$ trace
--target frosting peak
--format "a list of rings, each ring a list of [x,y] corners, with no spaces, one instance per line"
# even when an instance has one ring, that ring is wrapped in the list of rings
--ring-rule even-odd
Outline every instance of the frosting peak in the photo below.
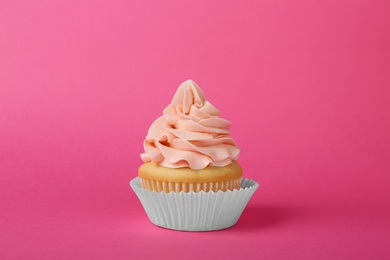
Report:
[[[206,100],[202,91],[196,83],[192,80],[187,80],[180,85],[173,98],[171,104],[173,106],[182,108],[183,112],[185,113],[189,113],[191,108],[193,105],[198,108],[202,107],[204,104]]]
[[[202,169],[208,166],[217,166],[221,167],[229,164],[239,156],[239,151],[234,140],[229,136],[230,122],[219,117],[220,111],[205,99],[203,92],[193,80],[187,80],[180,85],[173,98],[171,104],[164,109],[163,115],[153,122],[148,132],[144,145],[145,153],[141,154],[141,157],[144,162],[154,162],[166,167],[172,168],[189,167],[193,169]]]

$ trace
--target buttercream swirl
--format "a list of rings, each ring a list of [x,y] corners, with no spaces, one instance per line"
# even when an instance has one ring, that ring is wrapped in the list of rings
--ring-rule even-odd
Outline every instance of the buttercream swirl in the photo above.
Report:
[[[208,166],[216,166],[221,167],[229,164],[238,158],[240,151],[235,142],[230,136],[230,122],[220,117],[220,111],[205,99],[203,92],[195,82],[191,80],[187,80],[180,85],[172,100],[171,104],[164,109],[163,115],[154,121],[151,126],[144,142],[144,147],[145,153],[141,154],[141,157],[144,162],[154,162],[166,167],[172,168],[189,167],[193,169],[202,169]]]

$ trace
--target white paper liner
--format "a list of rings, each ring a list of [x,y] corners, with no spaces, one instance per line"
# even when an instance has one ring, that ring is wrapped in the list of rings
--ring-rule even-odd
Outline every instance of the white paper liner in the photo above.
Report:
[[[179,193],[172,192],[168,193],[152,191],[142,188],[138,177],[130,181],[130,185],[140,200],[151,222],[158,226],[170,229],[188,231],[207,231],[223,229],[233,226],[238,220],[251,197],[259,186],[258,182],[244,178],[242,180],[241,189],[214,192],[212,191],[206,192],[202,191],[198,192],[177,192]]]

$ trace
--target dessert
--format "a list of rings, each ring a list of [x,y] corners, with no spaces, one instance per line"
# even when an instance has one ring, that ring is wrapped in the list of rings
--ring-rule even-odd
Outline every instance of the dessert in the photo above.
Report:
[[[142,187],[151,190],[168,192],[211,191],[223,191],[237,189],[241,187],[242,169],[236,160],[240,151],[235,142],[230,136],[230,122],[220,117],[220,111],[205,99],[203,92],[193,80],[187,80],[180,85],[171,102],[163,111],[163,115],[154,121],[149,130],[144,143],[145,152],[140,156],[145,163],[140,167],[138,172]]]
[[[223,229],[233,226],[237,221],[251,197],[259,186],[257,182],[242,177],[242,170],[237,160],[240,151],[229,133],[230,122],[220,117],[220,112],[206,100],[201,90],[193,80],[187,80],[180,85],[170,104],[164,110],[163,115],[154,121],[149,130],[144,143],[145,152],[140,155],[144,163],[139,168],[137,177],[130,181],[130,185],[138,197],[147,215],[152,223],[158,226],[170,229],[188,231],[207,231]]]

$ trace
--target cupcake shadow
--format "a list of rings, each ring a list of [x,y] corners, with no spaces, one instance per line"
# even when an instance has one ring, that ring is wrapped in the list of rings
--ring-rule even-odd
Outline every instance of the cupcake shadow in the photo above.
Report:
[[[232,227],[232,230],[250,230],[265,229],[272,228],[284,225],[289,225],[299,220],[309,217],[309,210],[305,208],[300,207],[284,206],[248,206],[244,211],[241,216],[236,225]]]

